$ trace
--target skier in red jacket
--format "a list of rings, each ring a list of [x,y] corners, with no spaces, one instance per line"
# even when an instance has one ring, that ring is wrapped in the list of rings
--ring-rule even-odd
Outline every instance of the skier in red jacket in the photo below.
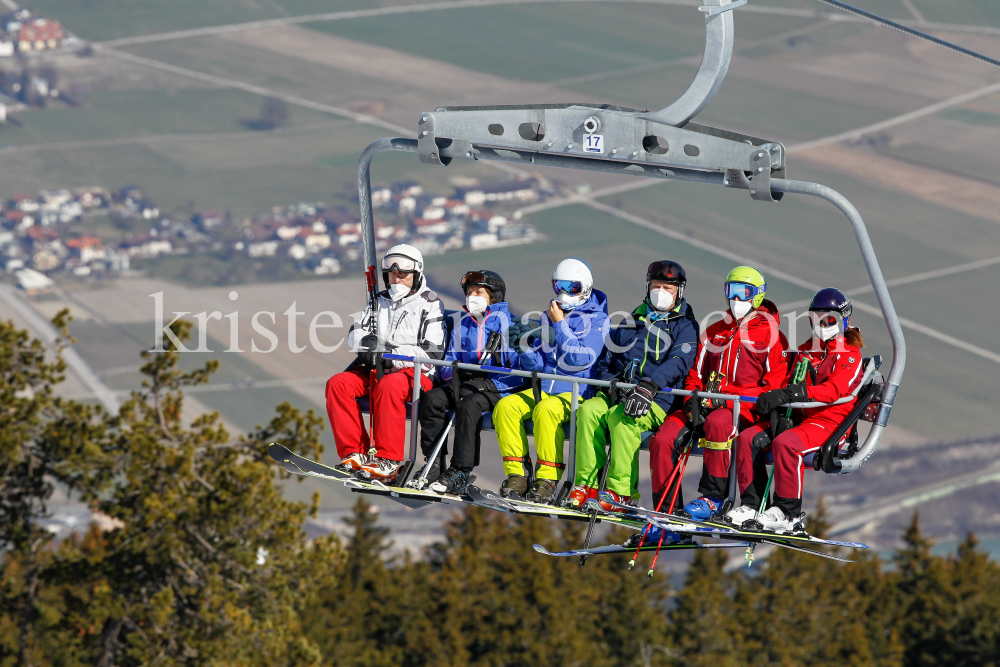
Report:
[[[695,364],[685,380],[684,389],[755,397],[769,390],[783,386],[787,365],[786,359],[787,339],[779,330],[779,315],[776,305],[765,299],[766,283],[760,271],[751,267],[737,267],[726,277],[725,290],[730,307],[724,318],[711,324],[701,335]],[[698,428],[704,447],[704,466],[699,488],[700,498],[684,506],[679,489],[677,502],[691,518],[705,520],[718,512],[727,493],[730,450],[737,431],[733,424],[732,403],[719,400],[701,399],[698,423],[692,424],[692,398],[687,398],[683,409],[671,414],[650,441],[650,454],[655,505],[665,493],[672,492],[666,485],[684,448],[690,440],[690,428]],[[742,402],[739,423],[741,429],[753,425],[761,419],[751,402]],[[674,484],[679,487],[681,481],[678,477]]]
[[[763,422],[742,431],[737,440],[739,485],[743,504],[726,515],[738,527],[748,520],[755,520],[767,530],[792,530],[802,519],[801,507],[805,456],[820,449],[828,437],[851,411],[855,401],[823,407],[795,409],[792,414],[793,427],[780,433],[772,443],[768,415],[782,404],[796,402],[814,402],[831,403],[851,395],[863,379],[861,349],[864,345],[859,329],[849,327],[852,310],[851,300],[837,288],[824,288],[814,296],[809,309],[813,327],[813,336],[800,346],[797,353],[789,355],[788,375],[782,385],[792,381],[793,369],[803,359],[811,365],[804,381],[768,391],[759,397],[755,407]],[[774,457],[774,505],[758,515],[760,500],[753,472],[753,461],[761,467],[760,454],[770,447]]]

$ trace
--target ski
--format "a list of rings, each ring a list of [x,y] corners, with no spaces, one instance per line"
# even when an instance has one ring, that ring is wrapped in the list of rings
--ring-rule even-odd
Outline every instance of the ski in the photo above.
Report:
[[[622,545],[611,545],[567,551],[555,552],[549,551],[539,544],[532,545],[536,552],[545,555],[557,557],[587,556],[620,553],[634,553],[636,548],[629,548]],[[704,544],[693,542],[673,542],[664,544],[659,548],[664,551],[673,550],[681,550],[705,548],[731,548],[748,547],[751,543],[737,543]],[[658,548],[656,543],[641,546],[639,552],[654,551]]]
[[[725,532],[737,535],[744,539],[759,541],[763,539],[778,540],[784,542],[808,544],[816,546],[831,546],[849,548],[868,549],[867,544],[829,540],[814,537],[804,533],[779,533],[768,531],[745,530],[719,522],[707,522],[649,510],[643,508],[623,505],[614,501],[610,494],[601,494],[601,500],[605,503],[624,510],[635,516],[651,521],[655,520],[673,526],[691,526]],[[588,506],[601,508],[592,498]],[[672,526],[667,528],[673,530]]]
[[[298,475],[315,476],[339,480],[350,479],[350,474],[322,464],[296,454],[280,443],[271,443],[267,449],[269,455],[287,472]]]
[[[507,498],[502,500],[513,507],[513,511],[524,514],[547,516],[551,518],[579,521],[590,521],[593,515],[588,511],[526,501]],[[606,514],[602,513],[597,520],[620,525],[636,530],[640,530],[645,526],[646,520],[621,514]]]
[[[470,485],[465,496],[461,496],[450,494],[440,494],[427,490],[418,490],[412,488],[389,486],[377,481],[364,481],[353,477],[343,480],[345,485],[354,492],[382,496],[413,508],[417,508],[434,503],[459,503],[477,506],[497,511],[508,511],[507,507],[498,502],[499,498],[493,499],[480,492],[478,488]]]

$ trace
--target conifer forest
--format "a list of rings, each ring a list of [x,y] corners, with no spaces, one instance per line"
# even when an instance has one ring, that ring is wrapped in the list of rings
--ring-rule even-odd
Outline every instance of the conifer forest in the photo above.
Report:
[[[531,551],[533,542],[556,548],[580,544],[582,525],[468,508],[451,519],[444,539],[423,553],[387,558],[391,536],[363,497],[354,505],[348,540],[330,536],[308,540],[302,526],[314,507],[283,500],[279,485],[295,484],[265,455],[266,444],[277,439],[303,455],[318,456],[320,417],[280,404],[265,428],[249,434],[230,434],[211,413],[186,424],[180,419],[185,387],[206,382],[216,365],[181,373],[176,351],[145,357],[145,389],[132,395],[115,418],[95,406],[58,398],[52,393],[66,368],[58,356],[11,323],[0,324],[0,466],[4,469],[0,489],[0,664],[7,666],[157,665],[530,666],[769,665],[994,666],[1000,654],[1000,566],[980,551],[972,534],[950,556],[936,556],[915,515],[897,551],[887,558],[856,552],[848,565],[780,549],[750,569],[727,570],[721,549],[698,552],[681,580],[643,577],[643,563],[630,572],[626,556],[594,558],[582,569],[575,559],[544,558]],[[37,524],[57,483],[85,500],[108,519],[58,543]],[[190,327],[181,321],[172,327],[182,341]],[[823,534],[822,508],[812,530]]]

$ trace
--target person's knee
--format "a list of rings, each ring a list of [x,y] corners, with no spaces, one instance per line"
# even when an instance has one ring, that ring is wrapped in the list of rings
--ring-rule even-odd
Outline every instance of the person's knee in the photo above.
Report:
[[[556,423],[560,423],[565,420],[565,407],[560,399],[553,397],[549,397],[538,403],[532,413],[533,419],[536,424],[540,422]]]
[[[733,427],[732,414],[725,410],[714,410],[706,419],[704,425],[705,437],[707,441],[714,442],[726,442],[731,439],[733,432]]]
[[[408,377],[401,372],[386,374],[382,380],[378,381],[373,392],[374,397],[378,399],[383,399],[388,396],[390,399],[400,399],[405,402],[409,398],[408,385]]]
[[[520,416],[519,405],[520,399],[516,396],[509,396],[500,400],[495,407],[493,412],[494,420],[506,420],[518,418]]]
[[[786,431],[776,437],[772,444],[772,451],[775,457],[781,456],[783,457],[796,452],[801,448],[801,439],[792,431]]]

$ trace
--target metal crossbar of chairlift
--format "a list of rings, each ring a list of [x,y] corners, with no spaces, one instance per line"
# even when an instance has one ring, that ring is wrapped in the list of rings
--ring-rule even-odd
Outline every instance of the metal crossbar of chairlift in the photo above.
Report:
[[[576,422],[581,384],[598,387],[611,387],[612,383],[608,381],[503,368],[498,367],[391,354],[387,353],[382,356],[386,361],[400,361],[414,364],[415,372],[414,386],[411,398],[411,424],[409,453],[398,483],[404,484],[416,461],[419,426],[418,416],[421,390],[420,385],[424,364],[461,370],[500,374],[542,380],[554,380],[572,383],[571,406],[569,421],[569,446],[566,477],[558,494],[560,501],[571,489],[575,479],[576,457]],[[867,362],[861,381],[850,395],[829,403],[811,401],[790,403],[781,406],[788,408],[814,408],[846,403],[855,400],[861,388],[867,384],[880,364],[880,359],[876,357]],[[733,419],[734,429],[738,429],[741,402],[757,402],[756,397],[710,392],[697,392],[698,397],[709,399],[720,399],[733,402]],[[666,388],[659,392],[678,396],[687,397],[696,393],[688,390]],[[447,433],[446,429],[428,461],[428,466],[440,450],[440,445]],[[616,387],[624,389],[635,388],[635,384],[617,382]],[[730,467],[731,474],[735,474],[736,467],[733,463]],[[734,483],[730,495],[736,488]]]
[[[377,266],[369,168],[375,156],[386,151],[416,152],[423,163],[441,165],[463,160],[504,162],[532,167],[554,167],[695,183],[748,190],[753,201],[778,202],[785,193],[811,195],[835,205],[850,222],[891,339],[893,356],[872,428],[863,445],[847,457],[835,460],[836,473],[857,471],[874,454],[896,398],[906,359],[905,340],[863,219],[848,199],[825,185],[785,179],[785,147],[780,143],[689,122],[713,99],[727,73],[733,50],[733,10],[744,1],[707,0],[699,9],[705,14],[706,44],[702,63],[691,85],[679,99],[662,110],[651,112],[608,105],[572,104],[478,107],[442,107],[419,115],[417,126],[418,139],[388,138],[372,142],[361,155],[358,171],[359,198],[365,266],[373,272]]]

